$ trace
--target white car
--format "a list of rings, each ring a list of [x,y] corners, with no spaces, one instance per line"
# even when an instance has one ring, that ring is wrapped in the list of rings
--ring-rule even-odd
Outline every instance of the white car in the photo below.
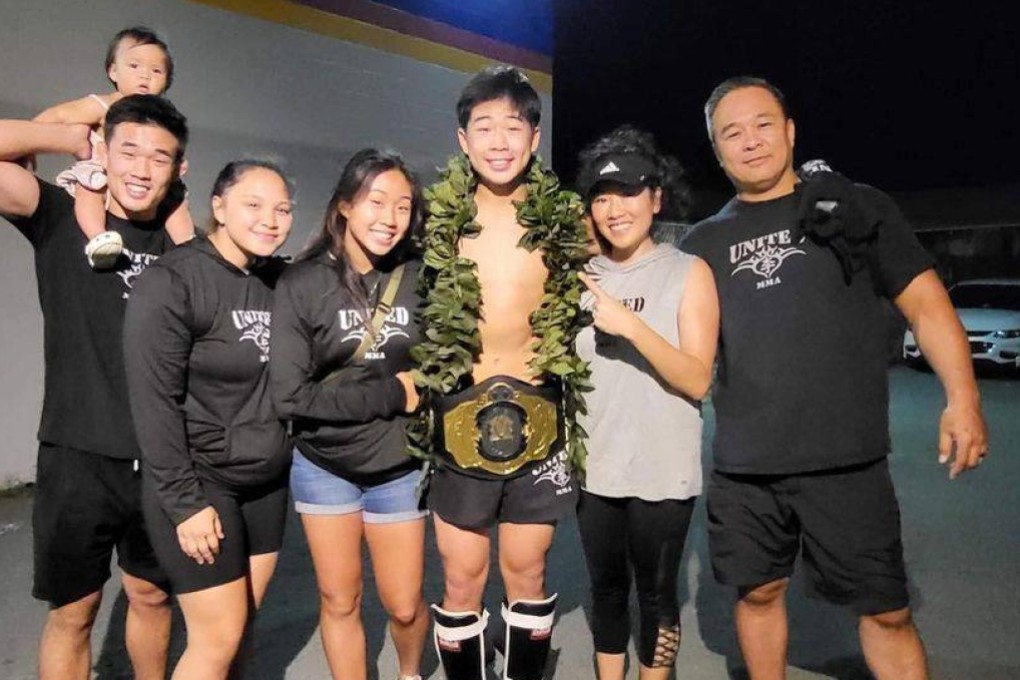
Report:
[[[959,282],[949,290],[950,298],[967,333],[972,356],[975,362],[999,365],[1020,369],[1020,279],[978,279]],[[924,359],[909,328],[904,336],[903,355],[908,363],[919,363]]]

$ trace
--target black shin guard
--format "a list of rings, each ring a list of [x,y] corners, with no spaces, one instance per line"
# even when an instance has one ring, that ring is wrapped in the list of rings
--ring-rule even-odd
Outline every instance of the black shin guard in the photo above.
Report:
[[[488,618],[488,612],[450,612],[432,604],[434,623],[434,641],[436,650],[442,664],[447,680],[485,680],[485,663],[484,634]]]
[[[542,680],[550,647],[556,595],[552,595],[544,600],[517,600],[502,607],[502,616],[506,624],[505,651],[503,674],[503,680]]]

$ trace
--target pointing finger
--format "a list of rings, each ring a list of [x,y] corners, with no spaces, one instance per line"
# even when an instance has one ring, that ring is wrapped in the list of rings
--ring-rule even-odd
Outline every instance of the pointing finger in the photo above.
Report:
[[[579,272],[578,277],[581,281],[596,298],[600,299],[606,295],[599,285],[585,272]]]

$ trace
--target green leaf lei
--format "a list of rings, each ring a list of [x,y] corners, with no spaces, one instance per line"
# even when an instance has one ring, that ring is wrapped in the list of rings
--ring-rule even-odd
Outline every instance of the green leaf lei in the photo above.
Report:
[[[421,320],[425,339],[410,352],[417,365],[414,378],[422,392],[425,408],[409,429],[411,454],[431,459],[433,444],[430,396],[455,392],[466,386],[482,347],[478,326],[482,311],[481,291],[475,262],[458,254],[459,239],[476,235],[483,229],[475,220],[477,209],[473,198],[478,180],[465,155],[452,158],[436,183],[424,191],[428,213],[419,291],[425,302]],[[586,434],[577,422],[577,415],[586,413],[583,394],[591,390],[589,366],[575,354],[574,339],[587,320],[579,305],[583,286],[577,275],[588,256],[581,197],[562,189],[556,175],[535,156],[526,174],[527,199],[516,203],[518,222],[526,229],[517,246],[532,252],[540,250],[549,273],[540,305],[529,317],[536,340],[529,368],[534,376],[559,379],[563,387],[563,404],[568,456],[574,468],[583,472],[586,454]]]

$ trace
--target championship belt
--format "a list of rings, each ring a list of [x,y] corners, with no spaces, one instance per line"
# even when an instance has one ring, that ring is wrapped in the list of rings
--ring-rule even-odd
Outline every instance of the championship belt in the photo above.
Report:
[[[467,474],[485,478],[506,478],[519,473],[527,464],[540,462],[556,451],[562,429],[560,409],[560,390],[555,386],[535,386],[507,376],[495,376],[456,394],[445,395],[434,400],[436,420],[437,447],[446,459]]]

